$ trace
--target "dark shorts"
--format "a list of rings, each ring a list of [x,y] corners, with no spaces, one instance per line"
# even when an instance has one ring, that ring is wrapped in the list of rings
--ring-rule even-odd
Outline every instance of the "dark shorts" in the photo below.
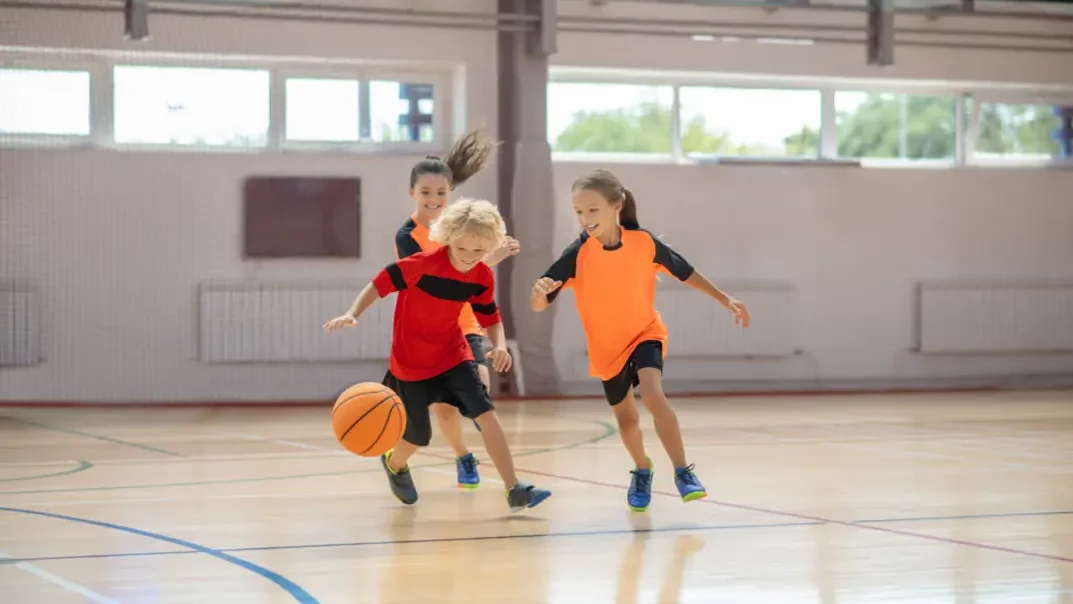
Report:
[[[485,336],[478,334],[466,334],[466,340],[469,345],[475,360],[478,365],[488,365],[488,360],[485,351],[484,340],[485,342]]]
[[[646,340],[637,345],[619,374],[612,378],[602,382],[605,396],[610,405],[614,406],[625,400],[631,387],[639,386],[638,370],[645,368],[654,368],[663,371],[663,347],[662,342],[654,340]]]
[[[403,438],[406,442],[418,446],[427,446],[431,438],[431,423],[428,409],[431,404],[440,402],[449,404],[457,408],[464,417],[474,420],[481,415],[494,409],[489,393],[480,379],[476,362],[467,360],[437,376],[419,381],[400,381],[388,371],[382,383],[396,392],[399,396],[406,411],[407,423]]]

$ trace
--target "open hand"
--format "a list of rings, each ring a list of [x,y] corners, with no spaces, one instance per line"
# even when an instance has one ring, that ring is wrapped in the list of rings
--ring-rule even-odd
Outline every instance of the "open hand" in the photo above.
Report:
[[[510,236],[506,236],[504,243],[491,252],[487,257],[485,261],[486,264],[496,264],[520,252],[520,243],[514,238]]]
[[[329,321],[322,327],[326,331],[333,331],[345,327],[353,327],[357,325],[357,319],[351,315],[345,314]]]
[[[534,295],[540,294],[545,296],[562,286],[562,282],[560,281],[553,280],[547,277],[542,277],[536,281],[532,289]]]
[[[493,348],[488,354],[488,356],[492,362],[492,368],[499,373],[503,373],[509,370],[512,365],[512,358],[508,350],[504,348]]]
[[[751,321],[751,316],[745,304],[738,300],[732,298],[728,301],[727,308],[734,314],[735,320],[735,324],[739,324],[744,328],[748,328]]]

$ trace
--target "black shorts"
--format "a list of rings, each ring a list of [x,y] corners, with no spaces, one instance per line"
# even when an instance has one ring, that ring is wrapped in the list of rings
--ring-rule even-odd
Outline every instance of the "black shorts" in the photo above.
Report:
[[[476,362],[467,360],[440,374],[421,381],[400,381],[388,371],[382,383],[396,392],[400,398],[406,411],[407,423],[403,438],[406,442],[418,446],[427,446],[431,438],[431,423],[429,415],[429,406],[434,403],[443,402],[458,408],[463,416],[474,420],[483,414],[494,409],[489,393],[480,379]]]
[[[663,343],[656,340],[647,340],[638,344],[628,359],[625,365],[618,375],[608,380],[603,381],[605,396],[610,405],[614,406],[625,400],[631,387],[639,386],[638,370],[645,368],[654,368],[663,371]]]
[[[488,360],[485,351],[484,343],[485,337],[479,334],[466,334],[465,337],[469,345],[475,361],[479,365],[488,365]]]

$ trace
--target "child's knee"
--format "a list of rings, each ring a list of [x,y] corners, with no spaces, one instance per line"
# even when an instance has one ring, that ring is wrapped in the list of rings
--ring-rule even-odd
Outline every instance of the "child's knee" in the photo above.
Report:
[[[620,432],[632,432],[640,429],[639,422],[639,416],[635,408],[632,404],[628,405],[624,402],[614,407],[615,412],[615,416],[618,426]]]
[[[452,406],[445,403],[433,403],[431,406],[435,414],[442,420],[451,420],[458,411]]]

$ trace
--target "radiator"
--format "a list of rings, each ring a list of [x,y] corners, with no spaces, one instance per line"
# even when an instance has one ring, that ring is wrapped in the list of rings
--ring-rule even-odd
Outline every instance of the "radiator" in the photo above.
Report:
[[[927,353],[975,353],[980,354],[1073,352],[1073,282],[1040,282],[950,283],[924,282],[919,285],[918,332],[919,351]]]
[[[723,307],[707,296],[664,277],[657,286],[656,305],[668,327],[669,335],[669,356],[695,357],[757,357],[788,356],[796,353],[798,346],[797,316],[798,308],[795,289],[788,284],[755,285],[725,285],[720,287],[746,303],[754,321],[748,330],[735,324],[732,315]]]
[[[29,366],[42,362],[41,330],[42,326],[38,294],[33,290],[21,288],[0,288],[0,366]]]
[[[201,284],[199,288],[199,360],[208,363],[327,362],[388,359],[390,350],[394,296],[378,301],[361,317],[358,327],[325,334],[322,328],[325,321],[344,313],[367,282],[350,284]]]

